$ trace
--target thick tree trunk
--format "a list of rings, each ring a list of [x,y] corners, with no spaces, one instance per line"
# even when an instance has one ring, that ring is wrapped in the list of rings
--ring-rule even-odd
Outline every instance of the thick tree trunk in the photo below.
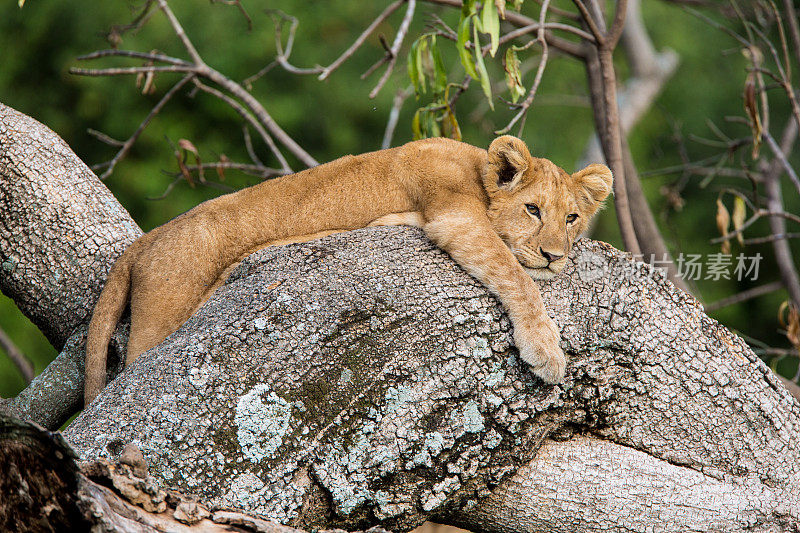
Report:
[[[35,120],[0,103],[0,288],[61,352],[58,357],[25,391],[12,401],[0,401],[0,405],[16,416],[35,420],[46,427],[59,428],[82,404],[83,372],[83,346],[86,324],[112,263],[142,232],[110,192],[59,136]],[[124,330],[114,337],[115,353],[124,342]]]
[[[481,531],[672,531],[679,530],[772,531],[800,529],[800,406],[743,341],[703,314],[701,306],[650,269],[602,243],[579,240],[563,275],[541,286],[545,302],[562,331],[563,346],[570,357],[565,384],[548,387],[530,373],[511,345],[509,323],[494,299],[415,229],[371,228],[307,243],[263,250],[249,257],[205,306],[179,330],[120,375],[64,433],[83,458],[114,457],[131,441],[143,450],[155,479],[199,496],[211,506],[232,506],[297,527],[363,529],[376,524],[403,531],[431,518]]]

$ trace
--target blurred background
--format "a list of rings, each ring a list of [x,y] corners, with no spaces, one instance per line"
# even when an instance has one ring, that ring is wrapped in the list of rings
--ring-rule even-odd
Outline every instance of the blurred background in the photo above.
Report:
[[[627,138],[651,209],[672,254],[718,254],[718,199],[726,188],[753,193],[747,170],[754,165],[750,147],[734,152],[729,141],[751,136],[752,124],[726,120],[726,116],[746,117],[742,98],[753,53],[725,31],[687,9],[687,4],[717,23],[745,35],[748,29],[725,2],[642,0],[641,13],[647,33],[658,51],[673,50],[678,64]],[[87,77],[69,74],[70,67],[104,67],[142,64],[109,57],[89,64],[76,57],[110,47],[186,57],[186,53],[162,14],[155,9],[143,27],[124,31],[141,11],[144,2],[95,2],[80,6],[53,0],[30,0],[20,9],[15,1],[0,3],[0,101],[49,125],[89,166],[110,160],[118,150],[87,132],[92,129],[122,141],[128,138],[164,94],[182,75],[163,73],[148,81],[131,76]],[[381,34],[390,45],[404,16],[401,8],[378,26],[361,47],[326,80],[293,74],[277,66],[246,86],[285,131],[320,162],[380,148],[393,106],[402,100],[391,145],[395,146],[413,139],[415,111],[431,101],[414,96],[406,64],[407,51],[438,17],[450,28],[458,28],[459,9],[420,1],[393,73],[375,99],[369,97],[384,69],[363,80],[360,75],[384,55]],[[220,175],[208,170],[206,178],[217,185],[200,185],[181,178],[175,152],[180,139],[188,140],[204,161],[250,161],[239,115],[219,99],[202,92],[192,93],[190,83],[163,108],[105,182],[145,232],[213,196],[258,182],[260,178],[229,170]],[[218,3],[175,0],[169,3],[206,63],[240,83],[272,62],[276,55],[274,9],[295,17],[298,24],[290,59],[298,68],[331,64],[390,2],[360,2],[355,0]],[[744,337],[781,375],[797,381],[798,359],[790,318],[778,319],[787,292],[780,288],[743,302],[714,308],[720,300],[780,279],[771,242],[739,244],[734,238],[729,244],[732,255],[762,256],[757,279],[726,279],[689,281],[693,294],[713,309],[709,314]],[[548,157],[570,173],[580,167],[595,129],[583,64],[551,49],[546,70],[521,134],[535,156]],[[503,47],[495,58],[486,57],[486,67],[493,84],[492,110],[479,83],[472,83],[452,108],[464,141],[484,148],[515,114],[504,78]],[[57,353],[6,297],[0,297],[0,326],[40,372]],[[461,84],[465,76],[455,42],[440,37],[438,45],[449,82]],[[611,201],[593,228],[591,236],[622,248],[613,205]],[[6,355],[0,354],[0,397],[15,396],[26,384]],[[518,52],[522,83],[530,89],[542,50],[535,46]],[[778,132],[792,116],[790,102],[776,93],[765,113]],[[800,214],[800,196],[786,176],[781,178],[786,212]],[[619,80],[624,83],[631,69],[621,49],[615,56]],[[765,218],[748,227],[745,237],[771,235]],[[257,142],[254,151],[267,166],[278,165],[270,152]],[[520,12],[537,20],[541,4],[526,0]],[[769,37],[780,43],[777,25],[755,20],[771,31]],[[554,1],[553,8],[576,11],[571,1]],[[769,11],[753,10],[744,16],[769,17]],[[734,211],[733,196],[722,197],[728,211]],[[699,173],[686,172],[689,161],[704,169]],[[287,156],[295,171],[305,166]],[[789,221],[790,231],[800,232],[800,226]],[[409,95],[405,100],[395,98],[400,90]],[[285,45],[290,24],[283,24]]]

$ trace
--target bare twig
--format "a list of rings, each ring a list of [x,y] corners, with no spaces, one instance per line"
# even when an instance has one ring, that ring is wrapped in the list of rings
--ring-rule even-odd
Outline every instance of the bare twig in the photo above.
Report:
[[[196,87],[218,98],[226,103],[238,113],[256,130],[275,156],[282,168],[283,173],[291,173],[292,169],[285,158],[263,126],[238,102],[220,91],[201,82],[195,78],[194,83]]]
[[[408,4],[403,20],[392,45],[388,53],[388,65],[382,76],[377,84],[369,94],[370,99],[375,98],[385,84],[392,72],[398,56],[401,47],[409,28],[414,15],[416,4],[416,0],[407,0]]]
[[[146,73],[173,72],[194,73],[198,70],[196,66],[189,64],[183,65],[159,66],[126,67],[120,68],[92,69],[87,69],[73,67],[69,69],[70,74],[94,77],[128,75]]]
[[[71,69],[72,73],[93,76],[100,76],[165,72],[184,72],[193,74],[198,78],[204,78],[210,80],[242,102],[244,106],[271,135],[275,139],[286,147],[290,152],[307,166],[317,166],[317,161],[293,140],[272,118],[260,102],[241,86],[212,68],[205,64],[165,0],[157,0],[160,8],[164,13],[176,34],[183,44],[192,59],[192,63],[157,55],[152,60],[172,62],[170,66],[154,66],[102,69]],[[283,157],[278,155],[278,149],[273,149],[284,170],[289,170],[288,165]],[[90,57],[100,57],[104,54],[111,55],[126,55],[107,52],[102,52]],[[266,143],[270,144],[269,135],[261,134]]]
[[[772,136],[766,129],[762,134],[768,145],[775,156],[775,157],[794,185],[800,195],[800,181],[794,169],[788,161],[780,147]]]
[[[102,181],[112,174],[115,167],[127,154],[154,117],[159,113],[164,106],[181,88],[193,78],[193,74],[188,74],[175,84],[159,101],[151,110],[132,135],[122,144],[120,149],[114,157],[110,161],[100,164],[91,166],[93,170],[98,170],[105,167],[105,171],[99,176]]]
[[[603,44],[605,40],[605,35],[598,26],[594,18],[585,5],[582,0],[572,0],[580,12],[582,19],[586,23],[598,44]]]
[[[787,239],[795,239],[800,238],[800,233],[786,233],[784,234],[772,234],[767,236],[761,237],[752,238],[744,239],[743,243],[746,245],[754,245],[759,244],[770,243],[774,242],[778,240]]]
[[[248,31],[252,31],[253,25],[252,20],[246,10],[242,5],[240,0],[211,0],[211,4],[219,3],[231,6],[231,5],[236,6],[245,19],[248,27]]]
[[[281,169],[270,168],[262,165],[242,163],[227,161],[217,161],[219,162],[204,163],[200,165],[185,165],[190,172],[202,170],[237,170],[247,174],[265,179],[283,175],[287,173]],[[206,184],[213,184],[214,182],[205,181]]]
[[[749,289],[704,306],[706,312],[708,313],[755,298],[783,289],[783,284],[779,281],[769,283]]]
[[[255,74],[243,80],[242,84],[250,90],[252,88],[252,84],[270,71],[276,66],[278,66],[278,61],[272,61],[260,70]]]
[[[106,36],[106,39],[114,46],[118,45],[122,40],[121,36],[129,31],[138,32],[152,16],[154,12],[151,8],[154,4],[154,0],[147,0],[140,10],[138,14],[131,23],[123,25],[114,25]]]
[[[551,14],[562,17],[572,20],[578,21],[582,18],[579,14],[563,9],[554,6],[550,6],[549,10]],[[544,0],[533,0],[541,6]]]
[[[124,142],[113,138],[103,133],[88,127],[87,132],[88,133],[102,142],[109,145],[119,147],[123,146]]]
[[[106,49],[97,51],[77,57],[76,60],[82,61],[87,60],[92,60],[100,58],[112,56],[121,57],[127,57],[171,64],[176,65],[191,66],[191,64],[183,60],[162,54],[152,53],[146,53],[134,51],[113,49]]]
[[[34,379],[34,371],[32,363],[30,361],[11,339],[1,327],[0,330],[0,346],[5,351],[9,358],[19,370],[26,383],[28,384]]]
[[[568,32],[578,36],[587,41],[594,43],[596,41],[593,35],[579,28],[566,24],[554,22],[548,22],[543,25],[539,22],[535,22],[511,31],[502,36],[499,40],[499,44],[502,45],[514,39],[527,34],[537,32],[542,28],[546,30],[560,30]]]
[[[253,146],[251,137],[247,125],[242,126],[244,140],[246,149],[250,158],[254,164],[261,166],[265,166],[258,156],[256,154]]]
[[[275,138],[285,146],[299,159],[308,166],[316,166],[318,162],[283,131],[259,102],[248,92],[242,87],[217,71],[207,66],[203,61],[186,35],[181,26],[168,6],[165,0],[158,0],[159,6],[166,15],[175,32],[181,40],[195,63],[195,71],[199,76],[207,78],[225,89],[244,102],[249,109]]]
[[[316,74],[322,71],[322,67],[310,68],[303,68],[297,67],[291,64],[288,59],[292,51],[297,28],[299,24],[298,19],[279,10],[272,10],[271,14],[274,22],[275,32],[276,57],[275,61],[283,68],[290,73],[297,75]],[[289,21],[290,24],[289,33],[285,50],[282,43],[282,25],[283,21]]]
[[[402,5],[406,0],[397,0],[385,8],[383,12],[377,17],[373,21],[362,33],[346,51],[327,67],[323,68],[319,76],[320,81],[328,78],[333,71],[335,70],[350,57],[354,54],[357,49],[362,45],[368,36],[372,34],[376,28]]]
[[[172,11],[167,4],[166,0],[157,0],[159,6],[168,19],[174,31],[186,49],[196,66],[204,66],[205,64],[203,60],[189,39],[184,30]]]
[[[517,113],[504,128],[496,132],[498,135],[507,133],[516,123],[522,119],[519,129],[519,135],[521,135],[524,124],[524,118],[533,102],[543,75],[548,59],[548,45],[544,35],[545,20],[550,1],[548,0],[543,0],[540,10],[539,19],[539,27],[537,31],[537,40],[540,44],[542,48],[542,53],[533,84],[526,98],[521,104],[520,109]]]
[[[390,148],[394,133],[399,117],[400,110],[404,102],[413,92],[409,87],[404,89],[399,89],[394,96],[392,108],[390,112],[381,146],[382,149]]]
[[[618,42],[623,30],[627,15],[627,6],[628,0],[618,0],[616,7],[615,16],[607,36],[608,42],[604,44],[612,48],[614,48]]]
[[[783,0],[783,5],[787,21],[792,42],[795,59],[796,62],[800,62],[800,29],[798,26],[798,19],[796,10],[793,4],[792,0]]]
[[[781,279],[795,307],[800,307],[800,276],[795,265],[792,252],[788,241],[784,239],[774,240],[772,244]],[[768,210],[783,212],[784,208],[779,178],[784,165],[775,158],[765,173],[764,183]],[[784,129],[780,145],[780,150],[785,158],[793,145],[798,133],[798,127],[796,122],[790,120]],[[786,234],[786,226],[784,218],[774,216],[769,219],[770,230],[773,235]],[[789,219],[800,222],[800,216]]]

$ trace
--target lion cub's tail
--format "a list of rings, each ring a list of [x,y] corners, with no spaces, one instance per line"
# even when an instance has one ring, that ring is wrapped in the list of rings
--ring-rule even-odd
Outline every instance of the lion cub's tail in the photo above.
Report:
[[[105,386],[108,344],[124,309],[127,303],[130,286],[131,268],[130,254],[123,254],[111,269],[105,286],[95,306],[88,330],[86,346],[85,363],[85,373],[84,406],[88,406],[91,401],[96,397]]]

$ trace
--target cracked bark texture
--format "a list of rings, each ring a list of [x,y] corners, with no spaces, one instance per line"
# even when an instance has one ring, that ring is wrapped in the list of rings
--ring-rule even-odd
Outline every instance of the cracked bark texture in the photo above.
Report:
[[[416,229],[371,228],[307,243],[263,250],[247,259],[207,304],[176,333],[126,371],[67,429],[65,436],[85,458],[112,456],[121,445],[132,441],[144,451],[154,475],[217,506],[236,506],[295,527],[361,529],[377,524],[396,530],[409,529],[429,517],[481,531],[596,530],[773,530],[800,525],[800,406],[741,339],[702,313],[702,307],[645,264],[634,263],[608,245],[583,239],[576,244],[569,267],[555,280],[541,285],[545,301],[562,331],[564,349],[572,355],[564,385],[547,386],[529,373],[510,343],[509,324],[496,301]]]
[[[86,324],[113,262],[142,232],[109,191],[56,133],[35,120],[0,103],[0,288],[62,353],[18,398],[0,403],[11,414],[36,421],[46,427],[57,428],[81,407],[83,382],[83,346]],[[115,347],[123,344],[124,330],[115,334]]]
[[[74,330],[86,320],[112,263],[141,232],[139,228],[106,187],[100,186],[95,175],[54,132],[27,116],[0,103],[0,238],[0,288],[60,351]]]
[[[199,495],[210,505],[232,506],[299,527],[364,529],[376,523],[400,532],[430,517],[480,531],[797,531],[800,526],[800,406],[743,341],[703,314],[701,306],[644,265],[601,243],[581,239],[574,247],[569,268],[555,280],[541,284],[544,300],[563,333],[563,347],[571,356],[564,385],[547,386],[529,373],[511,345],[509,323],[496,301],[418,231],[406,228],[370,228],[307,243],[262,250],[244,261],[211,300],[177,332],[126,369],[64,433],[84,458],[116,456],[129,441],[140,447],[159,481]],[[62,229],[44,227],[36,248],[30,239],[21,243],[25,257],[61,245]],[[75,181],[48,182],[49,176],[28,164],[37,187],[69,199]],[[101,226],[112,222],[95,207],[86,224]],[[40,161],[54,142],[42,142],[38,148]],[[39,278],[22,278],[20,284],[37,285]]]

